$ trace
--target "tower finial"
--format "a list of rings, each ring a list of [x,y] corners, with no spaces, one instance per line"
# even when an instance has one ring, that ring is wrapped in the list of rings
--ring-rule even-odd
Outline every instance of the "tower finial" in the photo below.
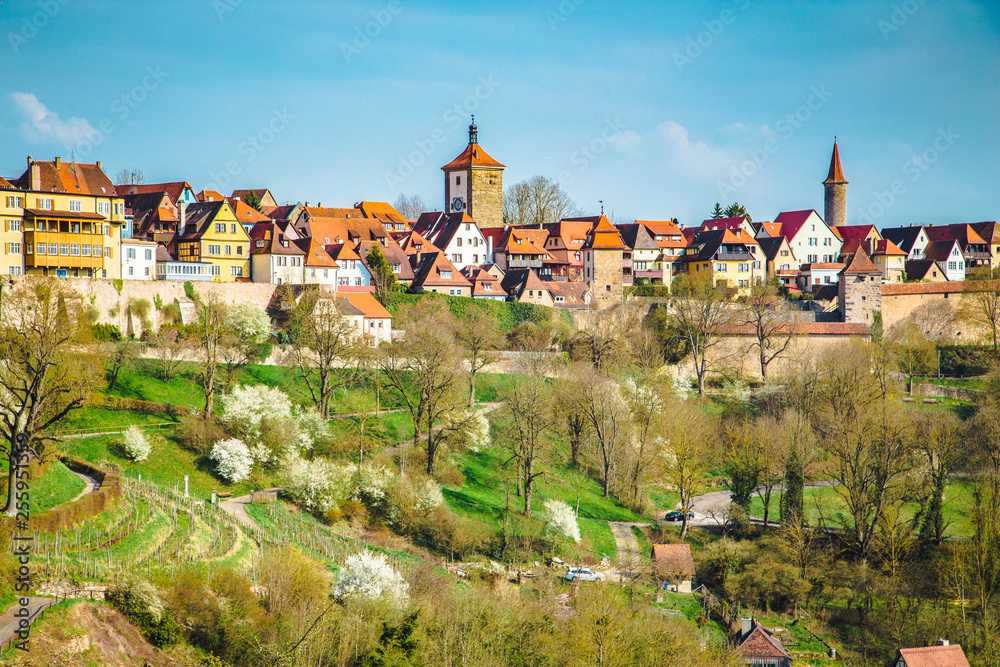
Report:
[[[474,113],[471,117],[473,121],[469,127],[469,144],[478,144],[478,129],[475,123],[475,118]]]

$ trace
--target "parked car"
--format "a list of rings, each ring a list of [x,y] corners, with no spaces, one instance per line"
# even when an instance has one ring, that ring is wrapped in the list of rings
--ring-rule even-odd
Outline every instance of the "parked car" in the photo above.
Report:
[[[684,517],[684,512],[678,509],[667,513],[664,517],[664,521],[682,521]],[[689,511],[687,513],[687,518],[690,520],[694,518],[693,512]]]
[[[569,581],[579,580],[580,581],[605,581],[605,575],[602,573],[593,571],[588,568],[570,568],[564,577]]]

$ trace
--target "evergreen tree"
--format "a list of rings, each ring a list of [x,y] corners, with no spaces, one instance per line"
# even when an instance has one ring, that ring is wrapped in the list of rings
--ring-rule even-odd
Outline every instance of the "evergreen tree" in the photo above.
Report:
[[[254,191],[249,191],[246,195],[244,199],[244,203],[251,208],[261,213],[261,206],[262,204],[261,197],[257,195]]]
[[[717,202],[713,210],[712,215],[712,219],[722,219],[725,215],[720,203]]]
[[[745,207],[737,202],[734,202],[724,210],[724,217],[730,218],[745,217],[748,221],[752,222],[752,218],[748,213]]]
[[[371,275],[376,297],[385,306],[389,294],[397,291],[397,280],[391,266],[383,253],[380,245],[374,244],[366,257],[366,262]]]

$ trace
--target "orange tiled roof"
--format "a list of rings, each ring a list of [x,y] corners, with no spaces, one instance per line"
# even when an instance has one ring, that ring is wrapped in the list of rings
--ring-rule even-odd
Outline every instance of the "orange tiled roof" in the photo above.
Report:
[[[904,659],[906,667],[969,667],[970,664],[960,645],[955,644],[951,645],[899,649],[899,657]]]
[[[57,158],[56,162],[32,161],[31,165],[17,181],[16,186],[22,189],[49,192],[111,197],[118,196],[114,185],[101,168],[99,163],[93,164],[66,162]],[[37,173],[37,179],[33,178],[33,173]]]
[[[588,235],[587,240],[583,247],[595,249],[626,249],[627,247],[623,241],[618,231],[603,214],[597,218],[593,228]]]
[[[350,292],[348,293],[337,293],[338,298],[342,299],[362,312],[366,318],[381,319],[390,319],[393,317],[376,298],[369,292]]]
[[[490,156],[477,144],[470,143],[460,155],[441,168],[446,171],[465,167],[497,168],[502,169],[506,168],[506,165],[501,164]]]
[[[243,224],[255,224],[259,222],[270,222],[271,218],[264,214],[252,208],[241,199],[232,198],[229,201],[236,217],[239,222]]]
[[[297,246],[305,252],[305,267],[322,268],[339,268],[339,264],[332,258],[323,246],[316,242],[315,238],[301,238],[294,241]]]
[[[365,217],[376,219],[382,222],[397,223],[405,223],[409,221],[391,205],[386,202],[377,202],[364,201],[355,204],[355,208],[361,210]]]
[[[839,148],[835,140],[828,176],[824,183],[825,184],[845,184],[849,183],[844,177],[841,166],[841,163],[839,153]]]
[[[226,197],[220,193],[216,191],[206,189],[196,194],[196,199],[200,202],[204,202],[221,201],[226,199]]]

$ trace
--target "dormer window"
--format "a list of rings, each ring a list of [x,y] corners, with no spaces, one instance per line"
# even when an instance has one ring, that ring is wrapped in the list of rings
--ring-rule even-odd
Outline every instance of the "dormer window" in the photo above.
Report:
[[[443,270],[439,272],[442,279],[451,279],[451,271],[449,270]]]

